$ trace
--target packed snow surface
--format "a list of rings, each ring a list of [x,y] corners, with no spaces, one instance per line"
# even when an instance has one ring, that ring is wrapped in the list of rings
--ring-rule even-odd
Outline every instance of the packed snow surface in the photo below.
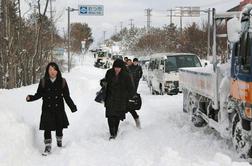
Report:
[[[3,166],[76,166],[181,166],[250,166],[247,162],[239,159],[230,142],[220,137],[218,133],[207,127],[203,128],[194,128],[190,122],[187,114],[183,113],[182,108],[182,94],[171,96],[152,96],[145,82],[140,83],[139,91],[142,97],[143,103],[142,109],[138,111],[141,121],[142,129],[137,129],[133,119],[130,114],[127,114],[127,119],[121,122],[117,139],[109,142],[109,135],[104,106],[94,101],[95,94],[99,89],[99,81],[105,74],[106,70],[95,68],[93,66],[93,59],[91,57],[85,57],[83,65],[75,67],[71,72],[64,75],[69,85],[71,95],[78,108],[77,112],[73,113],[66,107],[70,125],[68,129],[64,130],[63,149],[57,148],[55,137],[53,137],[53,143],[52,154],[46,157],[41,155],[44,149],[43,140],[43,132],[38,130],[41,111],[41,100],[32,103],[28,103],[24,100],[27,94],[34,94],[37,88],[37,84],[12,90],[0,90],[0,165]]]

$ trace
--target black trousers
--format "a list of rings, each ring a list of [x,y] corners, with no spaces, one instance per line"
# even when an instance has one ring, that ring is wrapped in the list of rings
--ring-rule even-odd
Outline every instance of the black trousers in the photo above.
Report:
[[[139,117],[139,116],[135,110],[130,110],[132,111],[129,111],[134,119],[138,119]]]
[[[45,141],[47,139],[52,139],[51,132],[52,131],[49,131],[45,130],[44,133],[44,137]],[[63,129],[59,129],[57,130],[56,131],[56,136],[58,137],[62,137],[63,135]]]
[[[112,136],[116,136],[117,134],[120,121],[121,120],[117,117],[108,117],[108,123],[111,137]]]

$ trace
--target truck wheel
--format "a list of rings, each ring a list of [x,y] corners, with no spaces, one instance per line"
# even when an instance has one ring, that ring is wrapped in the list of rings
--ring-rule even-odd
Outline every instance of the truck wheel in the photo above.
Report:
[[[232,121],[232,142],[234,147],[242,159],[243,158],[252,158],[251,153],[251,147],[252,145],[250,139],[251,135],[249,133],[252,131],[248,131],[244,129],[243,129],[242,125],[242,121],[238,113],[236,113],[233,118]]]
[[[194,95],[190,94],[188,98],[188,103],[187,108],[188,112],[190,115],[190,119],[194,126],[197,127],[203,127],[207,124],[203,118],[196,114],[196,112],[198,108],[198,103],[197,105],[198,100],[197,99]]]

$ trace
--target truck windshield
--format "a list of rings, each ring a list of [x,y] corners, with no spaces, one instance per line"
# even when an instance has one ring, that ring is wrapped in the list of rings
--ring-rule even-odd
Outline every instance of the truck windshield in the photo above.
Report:
[[[167,59],[165,61],[165,72],[178,71],[179,68],[190,67],[201,67],[200,61],[199,60],[196,55],[179,55],[175,56],[167,56]]]

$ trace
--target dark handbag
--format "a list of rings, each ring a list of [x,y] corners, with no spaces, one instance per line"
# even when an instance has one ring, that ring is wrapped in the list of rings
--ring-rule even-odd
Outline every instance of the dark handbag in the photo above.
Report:
[[[133,97],[128,100],[128,106],[129,110],[140,110],[142,105],[142,100],[140,94],[136,93]]]
[[[103,80],[100,80],[100,84],[102,88],[96,93],[95,101],[99,103],[104,103],[105,101],[106,96],[107,82],[106,83],[105,79],[101,79]]]
[[[106,94],[106,89],[103,87],[100,89],[101,90],[96,93],[95,101],[99,103],[104,103],[105,102]]]

